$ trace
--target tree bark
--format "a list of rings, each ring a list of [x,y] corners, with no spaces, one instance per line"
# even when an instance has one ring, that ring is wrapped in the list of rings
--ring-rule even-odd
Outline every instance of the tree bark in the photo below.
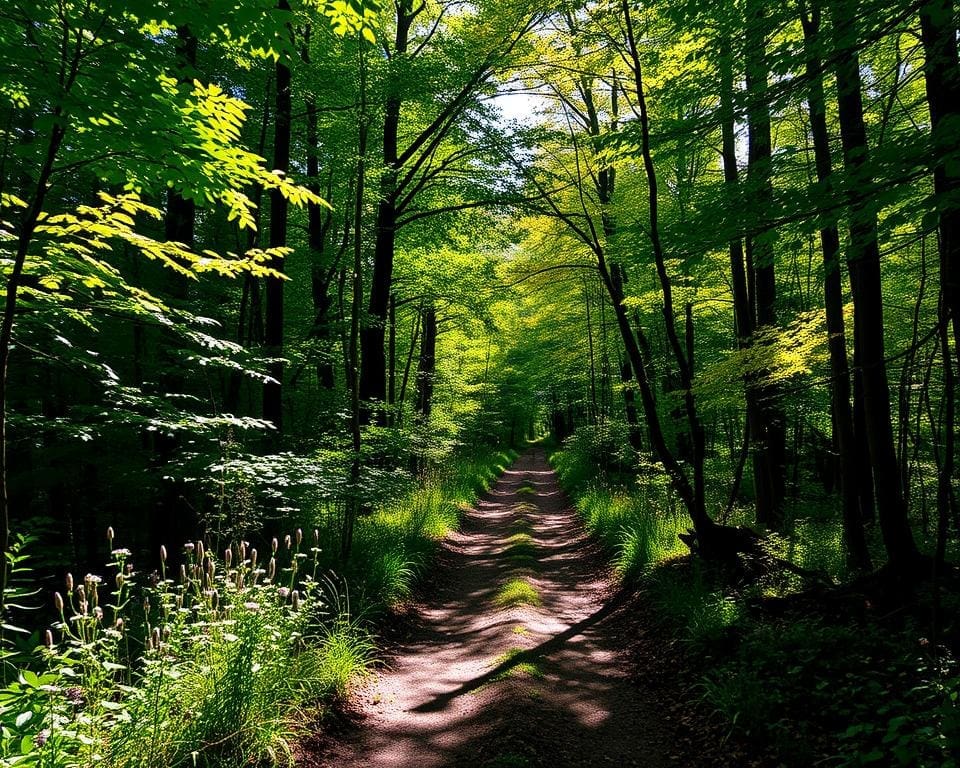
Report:
[[[956,162],[949,164],[942,160],[949,153],[955,153],[958,147],[957,128],[960,117],[960,68],[958,62],[957,33],[954,12],[953,0],[931,0],[920,9],[921,39],[924,50],[924,75],[936,161],[934,172],[934,191],[939,201],[940,271],[945,304],[953,330],[954,342],[954,355],[960,359],[960,204],[957,200],[960,180]]]
[[[364,405],[362,420],[368,421],[372,418],[383,426],[386,422],[386,412],[382,406],[387,400],[385,338],[389,299],[391,291],[397,224],[398,175],[401,165],[399,157],[399,131],[402,100],[399,88],[399,74],[391,68],[388,81],[384,112],[383,135],[383,172],[376,221],[376,232],[367,317],[360,331],[360,343],[363,351],[360,373],[360,398]],[[397,23],[392,59],[401,62],[407,55],[410,29],[415,17],[412,0],[400,0],[396,3]]]
[[[866,435],[876,490],[878,517],[891,572],[901,577],[909,578],[918,554],[900,487],[891,420],[890,398],[885,356],[882,285],[876,215],[855,190],[871,188],[873,181],[868,164],[869,152],[862,102],[862,89],[855,23],[858,7],[850,0],[832,0],[830,7],[833,25],[840,129],[847,183],[850,246],[848,256],[855,315],[854,341],[860,355]]]
[[[279,434],[282,430],[282,387],[284,368],[281,358],[283,354],[284,331],[283,280],[279,278],[266,278],[265,344],[268,352],[274,360],[269,366],[269,374],[273,380],[264,384],[263,393],[263,418],[273,424]],[[276,95],[274,122],[274,140],[273,169],[288,173],[290,160],[291,124],[291,70],[282,55],[277,61],[275,69]],[[288,202],[278,188],[270,191],[270,231],[269,244],[271,248],[285,247],[287,243]],[[269,262],[272,269],[283,271],[283,258],[276,257]],[[290,13],[289,0],[278,0],[277,9],[281,12]]]
[[[856,444],[854,438],[853,417],[850,405],[850,383],[843,312],[843,291],[840,266],[840,236],[836,224],[826,224],[820,231],[824,271],[824,301],[831,373],[831,414],[838,455],[844,537],[849,561],[855,568],[869,568],[871,564],[863,529],[863,519],[859,510],[855,466]],[[821,13],[817,0],[811,0],[808,10],[805,0],[801,0],[801,17],[806,53],[806,72],[808,79],[808,103],[817,177],[822,185],[832,184],[832,168],[823,84],[822,63],[816,52],[819,41]]]
[[[763,0],[747,0],[745,41],[748,138],[748,166],[747,173],[752,208],[762,213],[772,208],[771,156],[772,148],[770,121],[767,100],[768,67],[766,53],[768,23]],[[781,403],[780,389],[776,384],[762,381],[751,383],[753,406],[750,422],[756,499],[756,522],[775,528],[782,528],[785,479],[785,416]],[[777,321],[776,310],[777,306],[774,252],[769,232],[764,232],[761,236],[747,239],[747,247],[752,253],[756,292],[756,331],[775,328]]]

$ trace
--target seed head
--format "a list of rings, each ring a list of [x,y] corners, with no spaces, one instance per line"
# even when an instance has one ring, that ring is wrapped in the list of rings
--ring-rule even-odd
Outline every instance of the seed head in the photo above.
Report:
[[[251,548],[250,554],[251,568],[256,568],[257,560],[257,551],[255,548]]]
[[[295,534],[295,538],[298,548],[301,543],[303,538],[303,533],[301,528],[297,528]]]
[[[62,597],[59,592],[54,592],[54,600],[55,606],[58,612],[62,614],[64,609],[64,602]]]
[[[271,581],[274,579],[276,571],[276,559],[273,557],[270,558],[268,569],[268,577]]]
[[[101,607],[95,606],[93,611],[93,615],[97,621],[101,621],[103,619],[104,613]]]
[[[45,645],[49,650],[53,650],[54,640],[52,630],[48,629],[45,632]]]
[[[111,526],[107,526],[107,536],[109,545],[112,550],[112,543],[114,539],[114,530]]]
[[[275,553],[277,552],[279,544],[278,545],[278,540],[275,536],[274,538],[273,536],[271,544],[272,552]]]
[[[196,543],[196,548],[198,560],[202,560],[204,557],[205,551],[203,542],[199,539]]]
[[[232,549],[228,547],[224,553],[224,560],[226,568],[230,569],[232,561]]]
[[[74,580],[72,574],[68,572],[65,577],[66,591],[69,593],[73,591],[74,587]]]
[[[125,580],[124,574],[118,572],[115,577],[115,582],[118,589],[122,588]]]
[[[160,549],[160,559],[164,564],[167,560],[167,550],[165,546],[161,544]]]
[[[284,539],[284,543],[286,548],[289,549],[291,548],[291,535],[287,534]]]
[[[291,597],[293,611],[298,611],[300,606],[300,598],[298,590],[293,590]]]

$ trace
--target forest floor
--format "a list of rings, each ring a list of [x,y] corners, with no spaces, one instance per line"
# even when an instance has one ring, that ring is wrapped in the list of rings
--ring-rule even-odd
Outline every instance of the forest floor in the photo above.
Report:
[[[542,766],[703,766],[767,764],[765,760],[751,759],[734,744],[706,750],[703,742],[722,743],[724,734],[710,733],[681,679],[670,668],[682,662],[666,650],[645,624],[642,596],[615,586],[599,548],[587,537],[573,507],[562,492],[541,448],[535,446],[520,458],[464,518],[461,530],[445,541],[440,561],[417,604],[395,622],[386,665],[375,680],[358,690],[340,713],[327,721],[300,746],[298,765],[364,768],[538,768]]]

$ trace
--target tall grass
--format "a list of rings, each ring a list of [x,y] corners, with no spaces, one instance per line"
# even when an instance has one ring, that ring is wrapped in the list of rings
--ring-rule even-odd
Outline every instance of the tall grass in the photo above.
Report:
[[[53,601],[60,620],[47,633],[32,669],[22,668],[16,681],[0,691],[0,765],[58,767],[95,765],[142,768],[189,765],[208,766],[282,760],[290,751],[290,712],[340,692],[372,662],[369,634],[338,607],[330,604],[317,578],[319,546],[305,550],[299,530],[280,543],[275,539],[265,557],[243,543],[215,555],[200,542],[186,544],[182,564],[168,573],[168,553],[162,547],[158,571],[137,572],[127,549],[116,548],[105,579],[89,574],[79,581],[69,575]]]
[[[346,580],[358,606],[365,615],[375,615],[408,599],[416,581],[430,563],[440,541],[458,527],[462,510],[474,502],[479,494],[489,489],[497,477],[517,457],[513,451],[456,455],[448,466],[431,472],[406,495],[398,500],[378,507],[357,521],[350,560],[344,565],[329,557],[322,564],[339,571]],[[316,521],[319,527],[324,553],[340,552],[340,519],[336,509],[322,507],[317,510]]]

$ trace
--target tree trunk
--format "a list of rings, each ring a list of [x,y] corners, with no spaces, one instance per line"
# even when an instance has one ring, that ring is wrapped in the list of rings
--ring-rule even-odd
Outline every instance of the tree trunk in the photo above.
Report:
[[[362,437],[361,424],[362,418],[360,388],[360,319],[363,301],[363,257],[362,216],[368,132],[368,121],[366,97],[366,67],[363,41],[358,39],[359,106],[358,123],[358,144],[354,206],[352,294],[350,329],[346,352],[346,376],[350,399],[350,431],[352,452],[345,512],[341,537],[341,559],[345,564],[351,556],[355,522],[363,503],[360,486]]]
[[[767,30],[769,25],[762,0],[746,0],[746,74],[748,137],[748,181],[752,208],[762,213],[772,208],[773,194],[771,179],[771,133],[767,97],[768,66],[766,59]],[[754,416],[751,420],[757,522],[775,528],[782,528],[785,478],[785,418],[778,385],[754,382]],[[765,232],[760,236],[748,239],[747,248],[752,251],[756,296],[756,331],[775,328],[776,324],[776,287],[774,255],[770,232]]]
[[[360,397],[363,404],[363,421],[370,421],[371,417],[382,426],[386,423],[386,413],[382,406],[387,398],[385,338],[389,300],[391,292],[397,222],[397,180],[399,169],[399,131],[402,100],[399,91],[399,73],[391,70],[388,81],[383,124],[383,172],[376,221],[376,233],[367,317],[359,335],[362,353],[360,376]],[[408,49],[409,33],[414,17],[411,0],[400,0],[396,3],[397,23],[392,59],[403,61]]]
[[[284,309],[283,302],[283,280],[279,278],[266,278],[266,292],[265,343],[269,355],[275,360],[269,366],[269,373],[273,380],[264,384],[263,395],[263,418],[271,422],[279,434],[282,429],[282,387],[284,368],[281,358],[283,354]],[[291,121],[291,71],[282,55],[277,61],[275,69],[276,87],[273,169],[288,173],[290,161]],[[270,231],[269,244],[271,248],[285,247],[287,243],[287,225],[288,207],[287,200],[278,188],[270,191]],[[273,258],[270,263],[272,269],[283,271],[283,258]],[[282,12],[290,12],[289,0],[278,0],[277,9]]]
[[[848,257],[855,314],[855,344],[860,354],[866,435],[876,490],[878,517],[891,571],[899,576],[909,577],[918,555],[900,487],[891,420],[890,398],[885,359],[882,285],[876,215],[856,191],[873,186],[868,164],[868,144],[862,104],[862,87],[854,21],[857,17],[856,3],[849,0],[832,0],[831,8],[837,64],[838,109],[845,170],[847,174],[850,248]]]
[[[831,372],[831,414],[839,462],[843,528],[849,563],[857,568],[870,568],[870,560],[863,529],[863,520],[858,503],[853,415],[850,406],[850,384],[843,312],[843,291],[840,266],[840,237],[836,225],[828,224],[821,228],[820,233],[824,270],[824,300]],[[816,52],[818,43],[821,15],[817,0],[811,0],[809,12],[801,0],[801,16],[806,52],[806,72],[808,79],[808,102],[817,176],[821,184],[831,184],[832,169],[823,85],[822,64]]]
[[[436,355],[437,324],[435,307],[431,304],[424,308],[423,314],[420,353],[418,361],[416,382],[417,390],[417,404],[416,408],[419,421],[424,424],[429,421],[432,410]]]
[[[944,300],[953,329],[955,356],[960,356],[960,204],[957,199],[960,182],[956,161],[949,164],[943,161],[944,156],[957,150],[957,123],[960,119],[960,68],[958,64],[957,34],[953,0],[931,0],[920,9],[921,39],[924,50],[924,75],[931,122],[932,136],[937,161],[934,170],[934,190],[938,199],[939,218],[941,283],[944,293]]]

